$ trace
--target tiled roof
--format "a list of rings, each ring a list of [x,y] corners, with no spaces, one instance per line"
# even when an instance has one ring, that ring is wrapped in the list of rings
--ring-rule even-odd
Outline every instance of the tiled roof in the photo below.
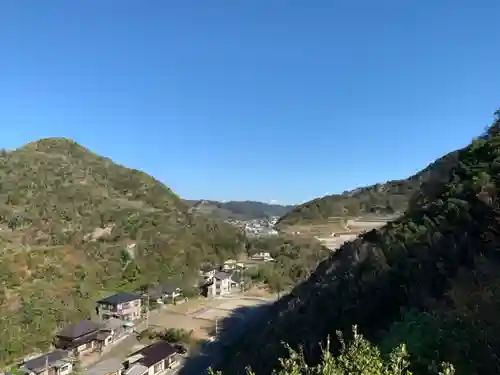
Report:
[[[114,305],[128,302],[141,299],[140,295],[128,292],[121,292],[116,294],[115,294],[105,298],[98,301],[96,302],[100,303]]]
[[[141,349],[131,354],[129,357],[134,356],[139,354],[143,356],[135,363],[139,363],[147,367],[149,367],[155,364],[164,359],[168,358],[176,353],[176,349],[166,341],[159,341]]]
[[[47,365],[50,367],[57,363],[59,360],[67,359],[69,355],[66,351],[60,350],[56,350],[46,354],[30,360],[26,361],[23,365],[26,369],[33,371],[43,369]]]
[[[92,321],[88,320],[83,320],[78,323],[68,326],[59,332],[57,336],[65,337],[74,339],[79,337],[96,331],[100,329],[101,325]]]
[[[222,280],[231,278],[231,274],[224,272],[217,272],[214,276],[215,279]]]

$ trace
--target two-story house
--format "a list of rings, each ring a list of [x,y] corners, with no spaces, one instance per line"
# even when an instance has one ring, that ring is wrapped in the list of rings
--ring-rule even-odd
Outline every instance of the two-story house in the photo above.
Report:
[[[204,288],[203,294],[208,297],[212,297],[224,295],[229,293],[238,285],[232,279],[232,275],[228,273],[224,272],[218,272],[213,276],[213,281],[209,284],[205,285]]]
[[[118,319],[129,322],[135,321],[141,318],[141,308],[142,310],[141,296],[133,293],[125,292],[118,293],[97,301],[97,311],[100,319],[104,322],[112,318]]]

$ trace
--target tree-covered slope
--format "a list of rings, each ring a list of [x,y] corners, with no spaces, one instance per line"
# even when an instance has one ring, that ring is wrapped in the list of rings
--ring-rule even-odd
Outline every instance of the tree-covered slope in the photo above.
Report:
[[[295,348],[301,347],[307,362],[314,363],[321,358],[320,343],[324,346],[328,335],[332,338],[332,350],[336,352],[335,330],[339,330],[349,333],[353,325],[358,325],[358,331],[385,351],[399,343],[406,343],[414,374],[433,374],[435,364],[444,361],[453,363],[459,375],[499,373],[500,364],[500,325],[496,316],[500,305],[500,268],[498,250],[500,243],[500,122],[498,119],[485,135],[457,153],[455,167],[421,191],[409,210],[402,217],[379,230],[370,231],[355,241],[344,245],[328,259],[322,262],[308,280],[294,288],[293,292],[276,303],[267,319],[228,352],[222,367],[225,374],[243,374],[245,366],[250,365],[257,374],[267,374],[279,365],[278,358],[287,354],[283,341]],[[343,374],[343,372],[321,372],[325,374]],[[369,374],[361,371],[349,373]]]
[[[0,364],[27,354],[34,348],[46,346],[58,326],[65,322],[84,318],[92,311],[94,298],[105,289],[131,289],[174,275],[194,276],[200,263],[204,261],[214,262],[232,257],[246,247],[239,231],[231,226],[204,216],[193,216],[184,202],[166,186],[141,171],[126,168],[93,153],[72,141],[65,139],[43,139],[13,151],[0,153],[0,300]]]
[[[222,202],[206,200],[190,200],[186,202],[190,205],[192,210],[201,213],[213,216],[224,220],[229,219],[246,220],[266,218],[274,216],[283,216],[294,208],[294,206],[288,205],[267,204],[267,203],[252,201],[234,201]]]
[[[281,217],[278,223],[281,227],[295,224],[324,222],[333,217],[358,216],[368,214],[391,215],[402,213],[407,209],[410,199],[419,189],[422,184],[428,181],[437,181],[447,176],[449,171],[457,162],[457,151],[448,154],[434,162],[418,173],[406,179],[396,180],[360,188],[340,194],[335,194],[315,199],[297,206],[292,210]]]

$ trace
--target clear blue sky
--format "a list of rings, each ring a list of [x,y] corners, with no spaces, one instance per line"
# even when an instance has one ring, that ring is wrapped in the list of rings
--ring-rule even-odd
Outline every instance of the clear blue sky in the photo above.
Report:
[[[0,2],[0,121],[2,132],[0,147],[14,148],[39,138],[53,136],[70,137],[94,151],[125,165],[147,171],[174,189],[182,197],[226,200],[245,199],[294,203],[359,186],[409,176],[443,154],[466,144],[491,122],[493,112],[500,104],[500,33],[498,29],[499,0],[341,1],[229,0],[225,1],[29,0]]]

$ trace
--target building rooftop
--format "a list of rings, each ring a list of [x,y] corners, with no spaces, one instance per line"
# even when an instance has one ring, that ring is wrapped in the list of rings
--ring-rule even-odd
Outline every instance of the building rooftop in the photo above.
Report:
[[[222,280],[231,278],[232,275],[228,273],[224,272],[220,271],[222,272],[217,272],[214,276],[215,279]]]
[[[160,341],[154,343],[139,350],[131,354],[129,357],[140,355],[140,358],[133,363],[137,363],[149,367],[166,358],[170,357],[176,353],[176,349],[172,345],[165,341]]]
[[[57,336],[69,338],[74,339],[79,337],[96,331],[100,329],[101,325],[92,321],[88,320],[83,320],[79,322],[79,323],[67,326],[57,334]]]
[[[37,372],[36,370],[40,370],[45,368],[46,366],[51,367],[55,366],[59,362],[63,360],[68,359],[69,355],[66,351],[60,350],[56,350],[51,352],[32,359],[25,362],[22,367],[32,371]]]
[[[141,299],[141,296],[137,294],[128,292],[121,292],[116,294],[115,294],[100,300],[96,302],[98,303],[114,305],[128,302]]]
[[[175,292],[179,289],[180,289],[177,284],[172,281],[168,281],[153,287],[148,290],[148,294],[152,297],[160,297],[166,294],[171,294]]]

